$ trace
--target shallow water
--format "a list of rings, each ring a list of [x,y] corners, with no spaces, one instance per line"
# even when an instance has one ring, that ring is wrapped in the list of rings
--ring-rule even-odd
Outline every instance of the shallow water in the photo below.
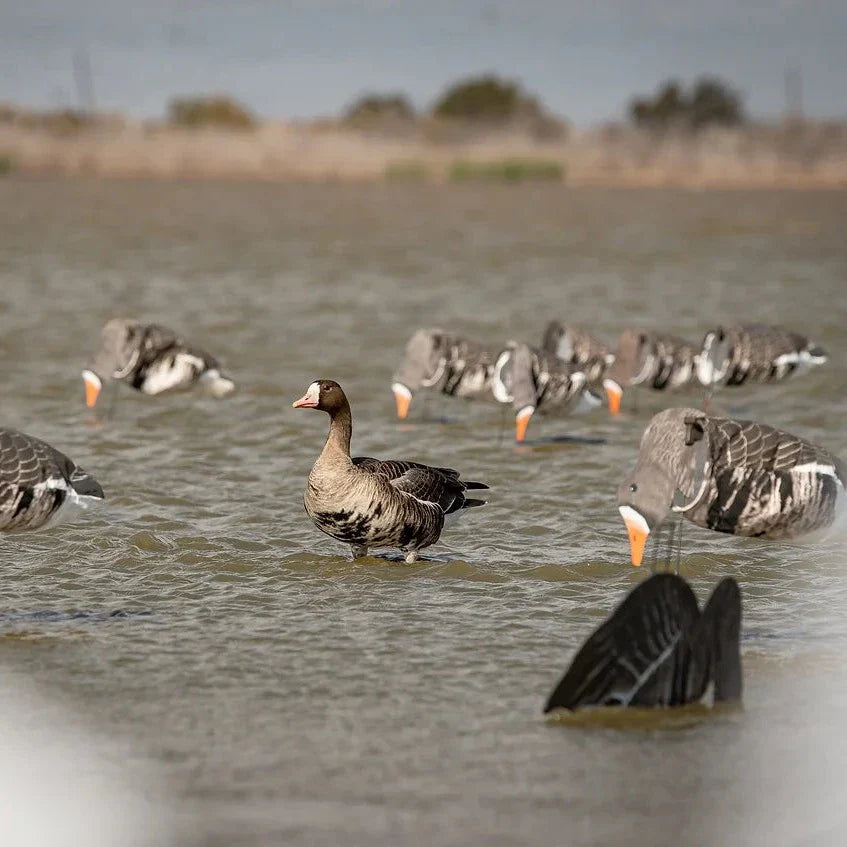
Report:
[[[583,323],[609,339],[633,321],[655,324],[696,340],[711,323],[736,319],[782,322],[812,334],[833,353],[830,364],[796,383],[720,394],[717,408],[789,428],[847,455],[843,328],[847,322],[847,194],[575,190],[553,187],[311,186],[0,180],[0,360],[3,364],[3,422],[47,439],[97,476],[108,494],[108,508],[44,533],[3,538],[0,592],[0,667],[42,697],[0,716],[0,724],[37,727],[63,708],[63,729],[97,737],[171,834],[130,823],[133,844],[606,844],[843,843],[846,832],[843,716],[847,707],[847,551],[837,542],[813,549],[722,537],[685,525],[682,569],[702,598],[723,574],[735,575],[744,592],[744,709],[641,727],[550,725],[540,708],[579,643],[647,569],[633,570],[615,503],[616,482],[633,460],[641,430],[665,398],[627,395],[625,415],[533,420],[534,446],[513,447],[498,408],[417,396],[407,425],[393,421],[389,377],[407,336],[419,325],[448,325],[494,344],[513,336],[537,342],[549,317]],[[355,452],[449,464],[491,485],[490,504],[466,517],[415,567],[385,557],[351,565],[342,546],[314,531],[301,507],[305,477],[324,440],[326,417],[290,407],[316,377],[338,378],[352,399]],[[104,321],[119,313],[170,324],[222,358],[240,390],[227,401],[183,396],[146,399],[120,386],[105,389],[97,418],[84,408],[79,373]],[[606,439],[601,444],[548,441],[562,434]],[[83,765],[99,773],[103,753]]]

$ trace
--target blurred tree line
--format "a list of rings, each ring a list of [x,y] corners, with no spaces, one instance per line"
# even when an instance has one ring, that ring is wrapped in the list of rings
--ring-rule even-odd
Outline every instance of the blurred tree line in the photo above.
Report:
[[[746,121],[740,95],[731,87],[717,78],[703,77],[695,82],[687,92],[676,80],[665,83],[653,98],[636,98],[631,101],[629,112],[632,122],[636,125],[653,131],[682,130],[698,131],[711,126],[738,126]]]

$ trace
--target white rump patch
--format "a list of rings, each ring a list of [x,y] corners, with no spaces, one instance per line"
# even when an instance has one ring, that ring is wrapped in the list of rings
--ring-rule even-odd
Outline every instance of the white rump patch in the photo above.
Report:
[[[222,376],[218,369],[211,369],[201,374],[200,381],[204,388],[215,397],[223,397],[235,390],[235,384],[232,380]]]
[[[395,395],[399,395],[411,401],[413,395],[410,389],[401,383],[395,381],[391,386],[391,390]]]
[[[649,536],[650,530],[646,520],[642,515],[633,508],[629,506],[624,505],[619,507],[619,511],[626,525],[632,524]]]
[[[103,498],[86,495],[81,495],[61,477],[52,477],[32,487],[36,499],[46,491],[55,490],[63,490],[67,495],[59,509],[54,512],[42,528],[52,527],[72,519],[77,512],[100,505],[104,502]]]

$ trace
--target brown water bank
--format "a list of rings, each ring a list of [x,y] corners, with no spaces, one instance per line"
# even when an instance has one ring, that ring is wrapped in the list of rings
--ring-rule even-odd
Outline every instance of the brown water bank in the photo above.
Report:
[[[5,170],[31,174],[84,175],[120,178],[225,178],[276,181],[374,181],[396,179],[441,182],[462,178],[513,181],[525,179],[561,180],[573,186],[658,186],[764,188],[847,188],[847,127],[840,124],[786,124],[704,132],[697,135],[657,135],[622,127],[570,131],[563,139],[537,140],[521,133],[475,134],[460,140],[433,141],[420,135],[397,135],[361,132],[336,122],[266,123],[252,130],[186,129],[116,120],[58,129],[0,122],[0,158]]]

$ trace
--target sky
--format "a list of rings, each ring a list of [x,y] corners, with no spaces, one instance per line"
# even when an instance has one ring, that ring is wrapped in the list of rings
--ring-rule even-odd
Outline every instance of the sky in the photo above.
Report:
[[[427,108],[450,83],[470,74],[493,72],[518,80],[553,112],[581,126],[622,119],[632,95],[650,93],[669,77],[688,83],[702,74],[719,75],[740,90],[749,113],[760,118],[778,118],[785,110],[785,74],[790,68],[801,71],[804,112],[812,117],[847,117],[847,0],[672,0],[377,0],[0,0],[0,100],[39,108],[77,105],[73,68],[75,54],[89,56],[96,106],[141,117],[160,117],[173,96],[217,92],[230,93],[265,118],[278,119],[336,115],[362,92],[406,92],[418,108]]]

